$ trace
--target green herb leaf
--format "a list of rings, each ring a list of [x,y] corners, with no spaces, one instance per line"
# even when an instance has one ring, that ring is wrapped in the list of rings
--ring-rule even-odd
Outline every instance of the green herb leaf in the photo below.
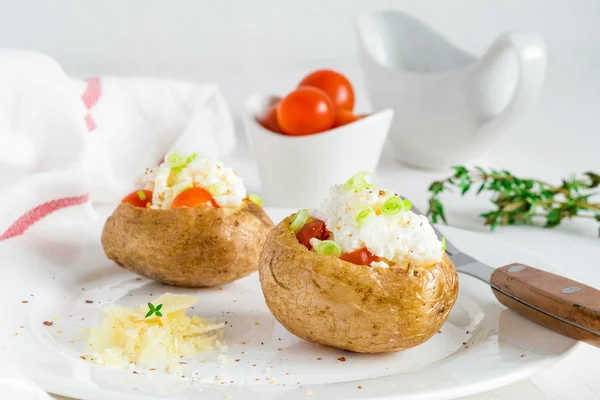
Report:
[[[437,223],[439,217],[446,224],[446,218],[444,212],[444,208],[440,201],[433,195],[428,201],[429,207],[426,215],[430,217],[433,223]]]
[[[592,199],[597,199],[598,193],[591,190],[600,187],[600,177],[598,173],[589,171],[584,173],[583,178],[579,178],[575,175],[562,179],[560,185],[556,186],[538,179],[524,178],[515,176],[507,170],[487,169],[476,166],[471,169],[464,166],[452,166],[453,174],[446,179],[435,181],[429,186],[430,197],[428,202],[429,206],[427,214],[435,224],[440,220],[446,222],[445,211],[440,199],[441,194],[458,189],[463,196],[470,190],[473,184],[478,184],[476,195],[488,190],[492,196],[491,201],[496,209],[480,214],[493,231],[497,225],[512,225],[521,224],[532,225],[536,223],[535,217],[539,215],[545,217],[545,227],[553,227],[559,225],[564,219],[577,217],[594,219],[600,222],[600,202],[592,203]]]
[[[443,183],[444,182],[436,181],[431,184],[428,189],[430,191],[435,195],[442,192],[444,190]]]
[[[454,176],[457,177],[459,177],[469,173],[469,172],[466,167],[462,166],[452,166],[454,167],[450,167],[456,171],[456,172]]]
[[[587,173],[583,173],[590,179],[590,183],[586,186],[589,188],[595,188],[600,186],[600,175],[593,172],[585,172]]]
[[[561,211],[557,209],[552,209],[554,210],[549,211],[546,216],[546,224],[545,226],[549,228],[557,226],[561,223]]]
[[[154,314],[159,317],[163,316],[161,315],[163,314],[158,311],[162,308],[162,304],[159,304],[159,305],[155,307],[151,302],[147,303],[149,310],[145,317],[146,319]]]

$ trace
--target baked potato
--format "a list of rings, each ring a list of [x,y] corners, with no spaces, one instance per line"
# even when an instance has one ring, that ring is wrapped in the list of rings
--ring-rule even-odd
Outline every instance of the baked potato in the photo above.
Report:
[[[147,278],[171,285],[194,287],[218,286],[242,278],[257,270],[261,248],[273,224],[262,208],[250,199],[245,197],[233,206],[218,206],[219,197],[211,195],[208,190],[198,186],[193,186],[168,199],[169,190],[156,194],[158,189],[134,192],[125,198],[105,223],[101,239],[106,256],[122,267]],[[169,188],[180,183],[172,181],[171,174]],[[162,202],[153,200],[162,195]],[[179,169],[172,174],[180,174]]]
[[[374,256],[359,258],[352,255],[355,251],[348,256],[330,251],[310,251],[296,225],[300,212],[287,218],[277,225],[267,238],[260,257],[259,273],[262,290],[268,307],[277,320],[292,333],[299,337],[312,342],[361,353],[377,353],[404,350],[421,344],[434,335],[446,320],[458,295],[458,278],[453,263],[444,252],[440,252],[440,260],[432,263],[417,263],[411,260],[404,264],[392,264],[387,267],[377,267],[382,260]],[[310,227],[311,223],[305,221],[304,227]],[[313,239],[313,249],[318,245]],[[329,239],[336,239],[329,233]],[[319,236],[313,232],[312,238]]]

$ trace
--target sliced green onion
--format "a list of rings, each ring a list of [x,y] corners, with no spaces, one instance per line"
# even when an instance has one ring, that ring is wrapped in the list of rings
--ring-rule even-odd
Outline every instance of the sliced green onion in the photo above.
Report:
[[[146,194],[143,190],[141,190],[137,191],[137,192],[139,199],[143,201],[147,199],[147,195]]]
[[[354,180],[352,176],[349,180],[345,182],[344,187],[343,185],[344,190],[349,191],[353,189],[354,187]]]
[[[377,186],[377,179],[376,175],[370,172],[366,171],[360,171],[352,177],[344,184],[344,188],[346,191],[355,190],[375,189]],[[366,177],[370,177],[371,182],[367,181]]]
[[[175,196],[176,195],[188,189],[193,187],[194,186],[190,183],[186,182],[180,182],[180,183],[173,185],[172,188],[174,192]]]
[[[220,196],[223,194],[221,190],[220,191],[220,186],[217,184],[213,184],[206,187],[206,188],[212,196]]]
[[[164,160],[168,165],[173,166],[177,166],[185,164],[185,160],[184,156],[177,152],[170,152],[165,156]]]
[[[180,172],[183,168],[185,164],[185,157],[179,153],[177,152],[169,152],[165,157],[164,161],[168,164],[171,169],[177,172]]]
[[[339,246],[333,241],[329,240],[325,240],[320,243],[319,244],[317,250],[318,254],[323,255],[329,255],[339,257],[341,254],[341,250]]]
[[[404,199],[403,202],[403,211],[405,211],[406,212],[411,210],[412,206],[411,202],[407,199]]]
[[[256,204],[256,205],[261,206],[263,205],[264,201],[261,197],[254,193],[251,193],[248,197],[250,201],[251,201]]]
[[[197,157],[198,156],[197,153],[192,153],[191,155],[186,158],[185,163],[188,164],[189,164],[194,161]]]
[[[381,211],[383,215],[390,216],[394,216],[400,213],[404,208],[404,202],[397,196],[393,196],[388,199],[383,205]]]
[[[302,209],[297,212],[292,221],[289,227],[289,228],[292,232],[296,233],[305,225],[308,220],[309,216],[307,212],[307,211]]]
[[[444,251],[445,251],[447,247],[446,242],[446,241],[445,237],[442,237],[441,244],[442,242],[441,250]]]
[[[362,225],[364,223],[369,219],[375,214],[372,208],[368,207],[364,206],[366,207],[360,207],[355,210],[354,214],[354,218],[358,225]]]

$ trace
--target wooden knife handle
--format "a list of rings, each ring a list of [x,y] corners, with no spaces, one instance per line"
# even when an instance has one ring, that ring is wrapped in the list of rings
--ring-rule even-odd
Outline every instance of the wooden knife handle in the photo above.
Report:
[[[491,277],[492,285],[509,294],[525,302],[566,320],[587,328],[600,332],[600,291],[594,288],[564,277],[521,264],[511,264],[495,270]],[[600,335],[576,327],[521,303],[493,288],[493,293],[500,302],[507,307],[518,312],[527,318],[557,332],[575,339],[584,341],[600,348]]]

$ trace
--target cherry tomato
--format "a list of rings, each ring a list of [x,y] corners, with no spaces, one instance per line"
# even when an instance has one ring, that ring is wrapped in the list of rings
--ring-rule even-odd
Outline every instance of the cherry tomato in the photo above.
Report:
[[[194,207],[199,205],[208,203],[217,209],[219,207],[210,193],[205,189],[201,187],[193,187],[183,191],[176,196],[173,200],[171,204],[171,208],[186,207]]]
[[[327,231],[325,223],[321,220],[314,220],[307,223],[296,235],[297,240],[306,247],[310,250],[313,247],[310,243],[310,239],[315,238],[322,240],[327,240],[330,236],[330,232]]]
[[[352,111],[354,107],[354,93],[353,88],[349,80],[344,75],[332,70],[325,69],[315,71],[308,75],[300,82],[299,87],[306,86],[316,87],[324,91],[332,100],[336,109],[338,110],[343,109],[348,111]]]
[[[279,133],[283,133],[280,128],[277,119],[277,108],[279,103],[275,103],[277,104],[272,105],[269,109],[265,115],[262,120],[259,121],[262,126],[267,129],[274,132]]]
[[[374,261],[380,261],[379,257],[374,255],[366,248],[362,248],[351,252],[343,254],[340,258],[345,261],[358,265],[370,265]]]
[[[351,111],[343,110],[337,110],[336,113],[335,123],[334,126],[337,127],[345,125],[356,121],[360,119],[357,115],[353,114]]]
[[[151,206],[152,197],[153,193],[149,190],[139,190],[131,193],[124,197],[121,202],[124,203],[128,203],[136,207],[140,207],[145,208]]]
[[[277,111],[277,118],[279,126],[284,133],[290,135],[305,135],[319,133],[330,129],[333,127],[335,119],[335,113],[332,101],[324,92],[319,89],[311,87],[303,87],[295,90],[288,94],[279,104]]]

